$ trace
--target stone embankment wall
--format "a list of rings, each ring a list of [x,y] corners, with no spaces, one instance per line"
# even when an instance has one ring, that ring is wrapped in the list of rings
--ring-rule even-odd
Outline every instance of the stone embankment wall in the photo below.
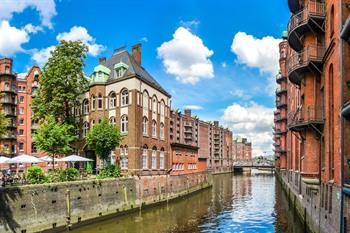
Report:
[[[0,189],[0,232],[20,232],[24,233],[44,231],[60,231],[68,227],[72,227],[119,214],[145,206],[170,200],[196,191],[211,186],[212,180],[210,173],[197,173],[192,174],[173,176],[168,176],[164,175],[100,180],[92,180],[39,185],[31,185],[19,187],[10,187]]]
[[[340,232],[340,188],[336,186],[332,186],[333,192],[333,196],[328,197],[320,192],[320,184],[307,184],[300,180],[300,175],[280,169],[282,170],[276,172],[277,178],[281,183],[283,188],[286,193],[291,204],[290,206],[294,209],[301,219],[310,233],[327,233]]]

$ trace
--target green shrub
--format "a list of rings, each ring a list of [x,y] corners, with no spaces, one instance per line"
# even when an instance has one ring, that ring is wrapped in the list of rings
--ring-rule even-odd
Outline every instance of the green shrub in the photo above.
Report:
[[[60,178],[61,170],[52,170],[48,172],[47,177],[47,182],[50,183],[61,182],[61,176]]]
[[[87,174],[92,174],[93,172],[92,162],[87,162],[86,171]]]
[[[79,171],[75,168],[69,168],[61,170],[60,171],[60,181],[73,181],[77,179],[79,174]]]
[[[104,168],[100,170],[99,175],[98,174],[97,179],[113,178],[120,177],[120,168],[117,166],[113,165],[109,165]]]
[[[37,166],[33,166],[29,168],[26,173],[26,177],[30,184],[41,184],[46,182],[46,177],[42,168]]]

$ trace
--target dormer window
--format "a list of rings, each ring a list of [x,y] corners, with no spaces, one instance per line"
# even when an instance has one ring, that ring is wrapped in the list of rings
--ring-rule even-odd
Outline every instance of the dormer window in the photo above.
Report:
[[[98,73],[98,77],[101,78],[102,78],[102,72],[100,70]]]
[[[115,70],[115,74],[116,78],[120,78],[123,77],[128,68],[128,65],[124,64],[126,63],[120,62],[116,64],[115,63],[114,70]]]

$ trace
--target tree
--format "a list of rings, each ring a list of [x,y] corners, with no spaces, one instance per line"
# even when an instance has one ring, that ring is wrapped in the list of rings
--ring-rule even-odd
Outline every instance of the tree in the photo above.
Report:
[[[47,152],[53,159],[53,170],[54,168],[54,163],[55,155],[59,155],[66,154],[72,151],[71,143],[76,140],[77,136],[73,135],[72,131],[73,131],[74,127],[66,123],[61,123],[57,122],[53,116],[49,115],[41,122],[37,131],[34,135],[34,140],[35,144],[39,150]]]
[[[109,125],[108,119],[104,118],[101,122],[95,125],[89,132],[86,139],[87,139],[87,143],[90,149],[94,150],[97,155],[104,161],[106,160],[111,152],[115,147],[119,146],[121,140],[121,136],[119,130],[115,127],[110,124]]]
[[[4,136],[7,131],[7,129],[8,121],[9,121],[2,109],[2,105],[0,103],[0,139]],[[1,99],[1,95],[0,97]]]
[[[75,118],[71,110],[79,105],[77,99],[88,89],[88,81],[85,77],[83,71],[85,57],[88,50],[86,45],[79,41],[66,41],[62,40],[58,46],[51,52],[51,56],[43,68],[39,82],[39,86],[38,91],[33,100],[32,105],[32,109],[34,114],[33,118],[36,120],[44,119],[46,115],[53,115],[57,121],[75,125]]]

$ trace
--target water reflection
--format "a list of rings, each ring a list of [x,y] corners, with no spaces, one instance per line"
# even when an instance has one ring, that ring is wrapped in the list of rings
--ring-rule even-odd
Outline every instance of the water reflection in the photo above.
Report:
[[[280,185],[275,182],[275,178],[271,175],[235,176],[231,174],[214,176],[214,184],[212,189],[208,189],[179,200],[152,208],[144,209],[140,212],[118,217],[105,221],[77,229],[73,232],[79,233],[92,232],[112,232],[131,233],[135,232],[146,233],[162,232],[179,233],[212,232],[261,232],[296,233],[303,232],[302,226],[294,216],[293,211],[289,209],[286,198],[281,189]]]

